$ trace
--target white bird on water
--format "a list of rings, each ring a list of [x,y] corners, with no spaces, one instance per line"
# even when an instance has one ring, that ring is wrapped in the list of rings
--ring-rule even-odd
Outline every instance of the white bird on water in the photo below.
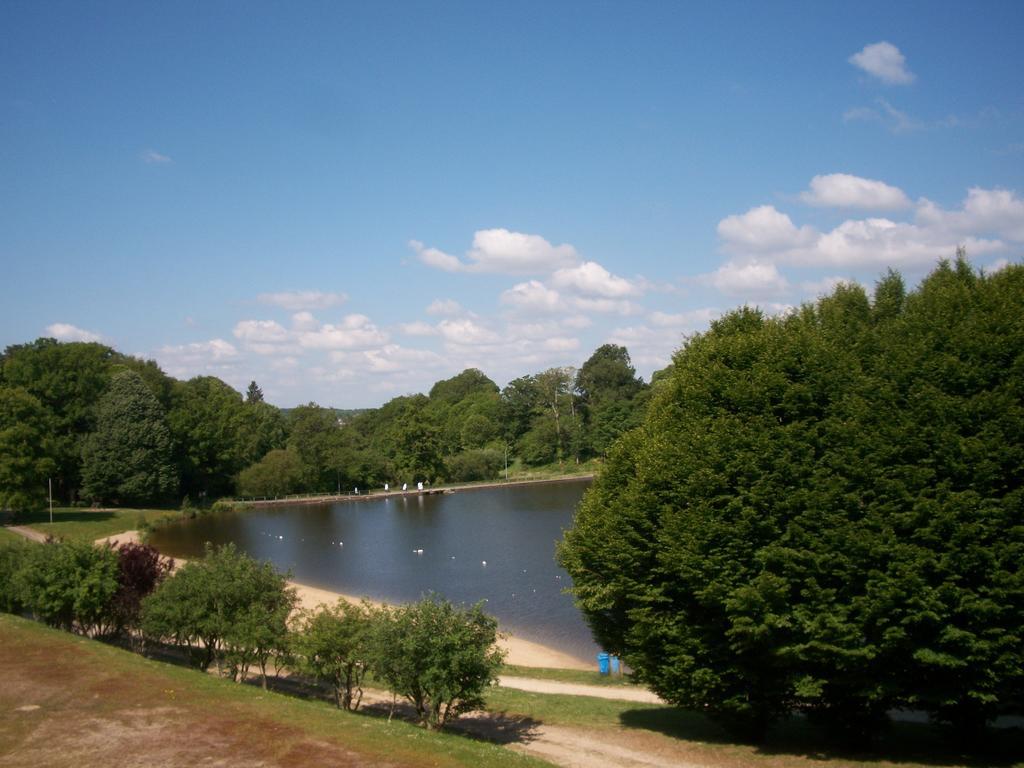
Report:
[[[485,560],[482,561],[482,566],[486,566],[487,565],[487,561]]]
[[[421,548],[419,549],[414,549],[413,552],[414,553],[418,555],[419,555],[423,554],[424,550]]]

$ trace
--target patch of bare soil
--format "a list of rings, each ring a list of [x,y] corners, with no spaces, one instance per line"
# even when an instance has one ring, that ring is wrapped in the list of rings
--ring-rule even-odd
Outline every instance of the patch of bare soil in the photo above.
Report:
[[[311,738],[299,730],[271,720],[229,711],[213,712],[201,702],[191,701],[189,694],[162,686],[159,675],[133,675],[131,681],[84,665],[71,648],[63,657],[53,658],[51,650],[24,648],[0,650],[0,767],[13,768],[112,766],[126,768],[194,766],[301,768],[308,766],[357,766],[366,764],[366,758],[337,744]]]

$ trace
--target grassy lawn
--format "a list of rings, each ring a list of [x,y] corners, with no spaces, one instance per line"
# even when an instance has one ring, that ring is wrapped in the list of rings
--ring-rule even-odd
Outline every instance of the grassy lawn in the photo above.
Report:
[[[0,527],[0,545],[4,545],[10,543],[26,541],[23,537],[15,533],[9,531],[2,527]]]
[[[12,616],[0,615],[0,675],[5,683],[0,689],[0,764],[7,766],[69,766],[116,764],[189,765],[212,761],[230,768],[255,765],[422,766],[540,767],[547,764],[496,745],[455,735],[430,733],[404,722],[338,711],[327,703],[296,698],[241,685],[184,668],[158,663],[110,646],[54,630]]]
[[[595,671],[560,669],[552,669],[511,665],[505,665],[502,670],[503,675],[523,677],[569,683],[614,687],[635,687],[629,676],[607,675],[602,675]]]
[[[149,524],[163,518],[178,518],[182,514],[176,510],[134,509],[109,509],[95,510],[83,508],[54,508],[53,515],[54,522],[50,524],[49,510],[20,514],[16,524],[29,526],[35,530],[60,538],[93,540],[138,528],[143,521]]]

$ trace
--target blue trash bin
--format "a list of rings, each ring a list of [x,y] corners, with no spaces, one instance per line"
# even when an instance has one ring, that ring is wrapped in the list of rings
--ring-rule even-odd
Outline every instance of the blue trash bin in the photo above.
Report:
[[[602,675],[609,675],[609,654],[605,652],[597,653],[597,657],[599,668],[599,673]]]
[[[620,661],[619,656],[613,655],[610,657],[611,669],[611,673],[614,675],[620,675]]]

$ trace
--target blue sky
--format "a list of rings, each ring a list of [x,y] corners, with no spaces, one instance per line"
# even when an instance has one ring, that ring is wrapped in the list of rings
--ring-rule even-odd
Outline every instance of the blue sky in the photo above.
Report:
[[[716,315],[747,302],[777,313],[852,279],[870,288],[888,266],[900,270],[911,284],[960,244],[986,270],[1021,261],[1024,240],[1024,3],[312,3],[6,2],[0,10],[0,346],[37,338],[98,339],[125,352],[156,359],[174,377],[215,374],[241,390],[254,378],[277,405],[374,406],[475,365],[500,383],[556,365],[579,365],[603,342],[625,343],[643,376],[665,365],[686,335],[704,329]]]

